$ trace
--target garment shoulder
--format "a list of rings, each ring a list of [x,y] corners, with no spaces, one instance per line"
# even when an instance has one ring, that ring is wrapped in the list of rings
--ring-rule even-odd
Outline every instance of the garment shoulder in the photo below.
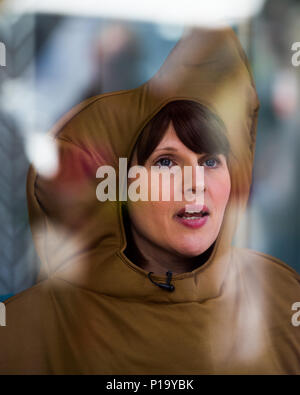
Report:
[[[296,272],[293,268],[286,263],[279,259],[275,257],[265,253],[250,249],[244,248],[234,248],[235,252],[238,256],[243,258],[244,261],[248,263],[251,262],[261,266],[271,267],[275,270],[278,270],[284,272],[288,275],[294,277],[300,281],[300,274]]]
[[[287,264],[279,259],[270,255],[250,249],[238,248],[234,248],[235,252],[234,255],[241,271],[245,276],[256,280],[260,283],[264,283],[268,285],[268,287],[279,290],[283,289],[287,292],[290,292],[300,297],[300,274]]]
[[[44,347],[44,339],[45,327],[51,326],[52,319],[50,297],[47,291],[47,281],[44,281],[6,300],[4,304],[5,308],[5,326],[0,326],[0,374],[28,374],[41,372],[45,371],[46,362],[43,351]]]
[[[51,308],[51,296],[48,291],[48,280],[46,280],[30,288],[15,295],[4,302],[6,317],[6,325],[4,328],[0,328],[1,332],[0,343],[1,345],[3,338],[7,338],[19,336],[24,339],[23,335],[30,331],[32,333],[40,330],[43,324],[43,316],[50,314]]]
[[[18,305],[22,305],[23,303],[27,304],[29,301],[33,301],[36,300],[37,296],[41,296],[41,295],[45,294],[46,291],[48,287],[48,285],[47,281],[42,281],[23,291],[22,291],[7,299],[3,302],[5,304],[6,308],[12,308]]]

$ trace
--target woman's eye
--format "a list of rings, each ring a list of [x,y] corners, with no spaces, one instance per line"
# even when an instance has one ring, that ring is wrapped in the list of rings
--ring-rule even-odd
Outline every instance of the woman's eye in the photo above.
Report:
[[[207,159],[207,160],[203,162],[205,166],[209,168],[213,168],[217,167],[220,163],[220,160],[216,158],[211,158]]]
[[[155,164],[155,165],[159,165],[160,167],[163,166],[170,167],[173,163],[173,161],[171,159],[167,158],[162,158],[158,160]]]

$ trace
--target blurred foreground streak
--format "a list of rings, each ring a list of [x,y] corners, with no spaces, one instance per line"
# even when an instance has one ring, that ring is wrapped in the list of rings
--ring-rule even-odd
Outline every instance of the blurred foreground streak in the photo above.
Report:
[[[1,18],[0,23],[0,41],[6,44],[6,67],[0,68],[0,183],[0,302],[5,299],[31,286],[35,281],[38,265],[38,260],[32,242],[32,238],[28,220],[26,196],[26,177],[29,164],[25,154],[21,128],[26,127],[25,116],[23,124],[17,116],[18,108],[22,102],[26,103],[26,97],[14,97],[19,93],[14,91],[13,87],[10,82],[22,78],[29,80],[31,72],[30,68],[34,55],[34,19],[29,16],[24,16],[15,21]]]

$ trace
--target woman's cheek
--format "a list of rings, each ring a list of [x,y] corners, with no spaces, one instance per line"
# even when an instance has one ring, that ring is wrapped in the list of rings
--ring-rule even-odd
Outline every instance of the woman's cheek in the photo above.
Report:
[[[227,203],[229,198],[231,186],[229,173],[226,171],[220,171],[220,172],[210,175],[205,178],[205,185],[214,206],[218,209],[225,209]]]
[[[153,230],[157,225],[160,221],[162,215],[161,211],[158,206],[150,201],[138,201],[138,202],[132,202],[130,211],[131,217],[134,222],[139,228],[142,233]]]

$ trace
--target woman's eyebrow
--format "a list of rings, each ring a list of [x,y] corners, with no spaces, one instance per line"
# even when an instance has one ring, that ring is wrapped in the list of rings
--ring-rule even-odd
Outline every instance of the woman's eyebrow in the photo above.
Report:
[[[167,147],[163,147],[156,150],[157,151],[165,150],[174,151],[179,151],[175,148],[170,146],[165,146]]]

